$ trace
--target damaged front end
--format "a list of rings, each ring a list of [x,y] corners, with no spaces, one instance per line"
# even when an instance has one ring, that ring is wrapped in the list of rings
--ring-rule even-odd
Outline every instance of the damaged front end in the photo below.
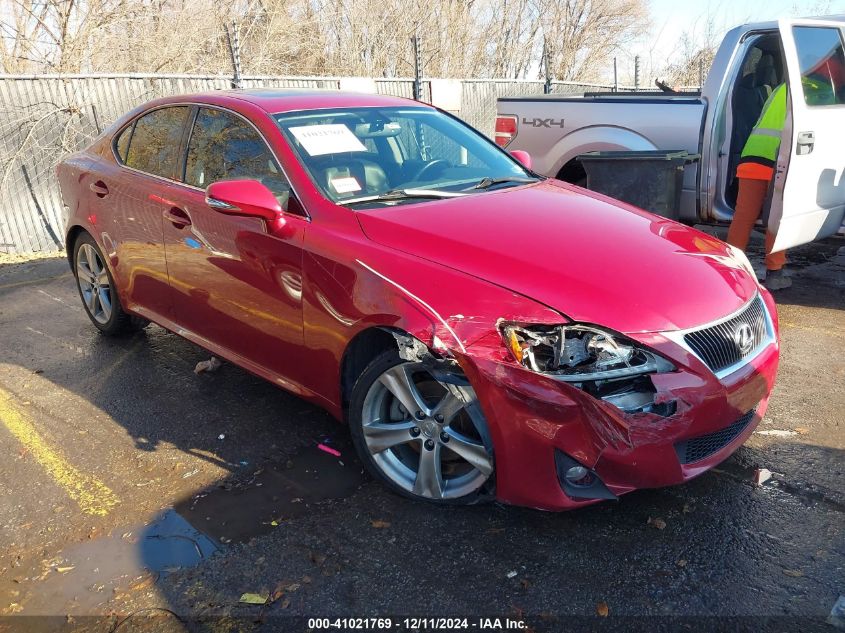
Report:
[[[495,497],[503,502],[551,510],[564,510],[618,497],[633,490],[678,484],[697,476],[723,460],[748,437],[765,412],[777,367],[778,347],[775,339],[762,353],[727,376],[717,377],[701,360],[671,337],[671,333],[643,332],[621,333],[595,324],[570,322],[565,315],[515,294],[486,287],[475,296],[450,297],[440,314],[396,283],[392,284],[426,316],[403,330],[382,327],[393,334],[402,359],[422,363],[442,383],[460,377],[477,407],[475,419],[490,455],[495,451]],[[468,304],[478,304],[479,310],[466,316],[456,311]],[[696,446],[716,446],[700,458]],[[768,311],[775,311],[767,298]]]
[[[664,416],[674,414],[674,402],[654,402],[656,391],[647,375],[675,371],[675,366],[668,360],[619,334],[590,325],[574,324],[555,326],[527,326],[501,323],[500,327],[506,344],[516,360],[528,369],[563,381],[615,406],[626,413],[653,413]]]
[[[776,345],[726,380],[719,380],[699,360],[665,336],[655,333],[628,336],[589,324],[533,324],[503,319],[484,335],[467,344],[465,351],[449,348],[448,354],[457,360],[477,392],[497,454],[497,498],[506,502],[558,511],[617,497],[634,489],[679,484],[713,467],[748,437],[764,413],[777,365]],[[730,439],[700,462],[686,464],[676,451],[691,438],[706,437],[730,425],[740,419],[744,423]]]

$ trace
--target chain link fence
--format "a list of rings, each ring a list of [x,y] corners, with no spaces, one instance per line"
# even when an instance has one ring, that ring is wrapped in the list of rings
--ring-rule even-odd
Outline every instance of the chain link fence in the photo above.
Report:
[[[123,74],[119,75],[66,75],[0,76],[0,253],[56,251],[62,249],[65,216],[54,168],[62,157],[83,147],[124,113],[149,100],[162,96],[231,88],[231,79],[224,76]],[[461,84],[461,106],[458,115],[485,134],[492,136],[496,112],[496,98],[544,93],[544,81],[464,80]],[[344,77],[241,77],[242,88],[271,87],[341,89]],[[414,85],[413,79],[377,79],[372,80],[378,93],[412,98]],[[552,92],[558,94],[579,94],[593,90],[610,90],[613,86],[552,82]],[[424,101],[431,101],[431,82],[424,81],[420,91]]]

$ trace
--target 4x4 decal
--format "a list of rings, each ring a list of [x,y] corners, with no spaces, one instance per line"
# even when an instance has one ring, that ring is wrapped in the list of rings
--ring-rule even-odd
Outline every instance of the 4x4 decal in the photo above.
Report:
[[[537,118],[529,119],[522,117],[522,125],[529,125],[535,127],[548,128],[555,127],[564,128],[564,119],[556,120],[552,118],[547,119]]]

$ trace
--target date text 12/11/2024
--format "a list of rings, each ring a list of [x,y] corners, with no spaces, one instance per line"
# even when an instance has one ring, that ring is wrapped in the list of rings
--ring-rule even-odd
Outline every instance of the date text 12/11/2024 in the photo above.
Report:
[[[527,624],[520,619],[496,617],[462,618],[416,617],[408,617],[397,619],[387,617],[383,618],[309,618],[307,627],[311,630],[400,630],[427,631],[472,630],[501,631],[510,630],[527,630]]]

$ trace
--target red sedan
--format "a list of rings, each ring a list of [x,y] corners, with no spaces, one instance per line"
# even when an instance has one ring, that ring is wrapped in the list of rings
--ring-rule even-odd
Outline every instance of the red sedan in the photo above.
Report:
[[[141,106],[118,121],[86,149],[67,158],[57,169],[68,212],[67,251],[89,319],[107,335],[155,322],[243,368],[325,408],[348,424],[359,455],[374,476],[402,495],[444,503],[468,503],[487,498],[552,510],[573,508],[643,488],[682,483],[723,461],[750,435],[764,413],[775,378],[779,349],[775,307],[742,253],[706,234],[564,183],[533,174],[527,154],[510,155],[458,119],[427,105],[392,97],[331,92],[245,90],[165,98]]]

